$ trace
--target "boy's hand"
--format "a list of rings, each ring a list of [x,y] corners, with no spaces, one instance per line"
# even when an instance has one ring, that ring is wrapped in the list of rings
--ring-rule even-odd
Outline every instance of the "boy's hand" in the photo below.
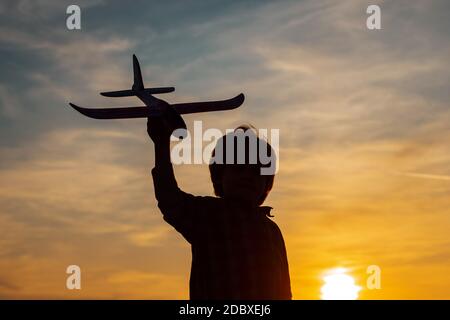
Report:
[[[169,178],[175,179],[173,176],[173,170],[171,173],[170,144],[170,137],[173,131],[170,127],[167,120],[168,118],[167,112],[168,108],[164,108],[164,106],[160,106],[161,108],[162,114],[158,116],[147,117],[147,132],[149,136],[154,142],[155,154],[155,169],[157,166],[161,170],[165,170],[170,169],[166,172]],[[163,101],[161,103],[167,103]]]
[[[154,143],[156,143],[164,141],[170,141],[170,135],[172,134],[171,130],[168,126],[166,121],[164,119],[164,115],[159,116],[149,117],[148,116],[147,125],[147,133]]]
[[[147,131],[150,137],[155,143],[163,141],[170,141],[170,137],[175,130],[180,127],[185,127],[184,121],[182,119],[172,107],[168,103],[164,101],[159,99],[154,99],[157,100],[157,105],[162,114],[157,116],[148,117],[147,126]],[[179,138],[183,138],[185,134],[181,134]]]
[[[149,136],[155,143],[160,142],[165,140],[170,141],[170,135],[173,133],[169,126],[167,120],[167,108],[171,107],[163,100],[158,99],[157,103],[159,104],[163,114],[159,116],[149,117],[147,119],[147,132]]]

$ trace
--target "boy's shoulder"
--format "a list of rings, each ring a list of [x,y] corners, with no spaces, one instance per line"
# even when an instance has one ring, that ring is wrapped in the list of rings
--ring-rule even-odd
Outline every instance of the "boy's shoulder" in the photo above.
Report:
[[[281,230],[275,221],[271,219],[272,218],[266,216],[265,218],[266,222],[270,227],[274,233],[275,234],[280,238],[283,239],[283,238]]]
[[[268,224],[274,229],[281,233],[281,231],[276,222],[269,217],[267,215],[265,218],[267,224]]]
[[[219,204],[222,202],[222,198],[214,196],[202,196],[204,195],[196,196],[198,195],[194,196],[197,201],[202,202],[214,204]]]
[[[213,209],[214,210],[223,205],[223,202],[221,198],[213,196],[193,196],[193,198],[196,204],[196,207],[198,207],[198,209],[205,210],[209,210]]]

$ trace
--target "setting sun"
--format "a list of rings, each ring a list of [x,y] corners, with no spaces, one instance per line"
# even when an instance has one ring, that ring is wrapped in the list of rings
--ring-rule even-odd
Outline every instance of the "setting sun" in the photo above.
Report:
[[[345,273],[348,270],[341,268],[337,268],[339,269],[334,269],[323,277],[324,284],[321,288],[321,298],[324,300],[354,300],[358,298],[358,293],[361,289],[361,287],[357,286],[353,277]]]

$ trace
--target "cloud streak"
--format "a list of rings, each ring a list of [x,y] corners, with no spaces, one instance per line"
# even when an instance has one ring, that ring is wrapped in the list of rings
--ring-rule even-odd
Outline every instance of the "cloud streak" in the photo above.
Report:
[[[398,172],[397,174],[415,178],[430,179],[435,180],[439,180],[450,181],[450,176],[444,175],[427,174],[423,173],[405,172]]]

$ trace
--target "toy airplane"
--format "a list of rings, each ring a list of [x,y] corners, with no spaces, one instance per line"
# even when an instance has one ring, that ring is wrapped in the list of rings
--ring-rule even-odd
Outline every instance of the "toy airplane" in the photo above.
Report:
[[[101,95],[108,97],[119,97],[136,96],[147,106],[131,107],[103,108],[85,108],[69,103],[75,110],[88,117],[96,119],[114,119],[137,118],[143,118],[155,116],[166,115],[164,119],[173,130],[180,128],[186,129],[186,125],[180,114],[228,110],[238,108],[244,102],[244,96],[242,93],[231,99],[214,101],[184,103],[170,104],[160,99],[154,97],[153,94],[169,93],[174,91],[175,87],[144,88],[141,71],[139,63],[135,55],[133,55],[133,61],[134,83],[131,90],[126,90],[107,92],[102,92]]]

